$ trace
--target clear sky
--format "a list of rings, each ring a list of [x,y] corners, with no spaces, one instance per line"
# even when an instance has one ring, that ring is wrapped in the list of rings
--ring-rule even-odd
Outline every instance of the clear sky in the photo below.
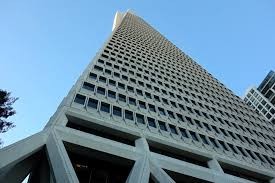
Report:
[[[15,121],[16,127],[4,134],[0,134],[0,138],[4,140],[5,146],[24,138],[41,130],[55,111],[58,105],[106,39],[110,35],[114,16],[117,10],[124,11],[131,9],[150,24],[222,82],[237,95],[242,96],[248,86],[258,85],[270,69],[275,69],[275,1],[243,0],[230,0],[226,1],[214,0],[205,1],[201,0],[186,1],[182,0],[174,1],[154,1],[146,0],[94,1],[50,0],[44,1],[18,0],[8,1],[0,1],[0,69],[1,73],[0,88],[12,91],[12,95],[20,98],[14,106],[18,113],[10,119]]]

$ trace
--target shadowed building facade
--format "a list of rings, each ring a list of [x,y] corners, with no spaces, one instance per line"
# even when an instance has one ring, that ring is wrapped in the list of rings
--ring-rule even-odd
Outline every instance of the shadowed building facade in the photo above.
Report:
[[[61,183],[68,182],[101,183],[140,182],[144,183],[195,182],[237,183],[252,182],[275,182],[275,146],[275,130],[273,125],[255,112],[221,83],[142,19],[130,12],[116,14],[112,33],[102,47],[71,89],[47,124],[43,131],[0,150],[0,182],[20,182],[29,174],[29,182],[56,182]]]

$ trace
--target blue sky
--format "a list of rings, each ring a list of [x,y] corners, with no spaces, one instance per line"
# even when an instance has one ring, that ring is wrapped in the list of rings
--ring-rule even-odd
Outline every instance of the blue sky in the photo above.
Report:
[[[16,127],[4,134],[0,134],[0,138],[4,140],[6,146],[41,130],[45,125],[63,98],[88,64],[111,32],[114,15],[117,10],[124,11],[130,9],[143,18],[177,46],[199,63],[237,95],[242,96],[247,87],[259,84],[269,70],[275,68],[275,1],[240,0],[221,1],[217,0],[201,1],[196,0],[190,1],[179,0],[175,1],[128,1],[124,0],[118,1],[60,1],[52,0],[44,1],[0,1],[0,63],[1,71],[0,88],[12,91],[12,95],[20,98],[14,106],[18,113],[10,119],[15,121]]]

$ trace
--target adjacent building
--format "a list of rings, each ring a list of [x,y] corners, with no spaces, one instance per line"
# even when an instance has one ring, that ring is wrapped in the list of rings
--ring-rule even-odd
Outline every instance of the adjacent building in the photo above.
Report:
[[[19,182],[29,175],[29,182],[49,182],[68,183],[72,182],[99,183],[121,182],[138,183],[158,182],[163,183],[175,182],[179,183],[212,182],[220,183],[275,182],[275,129],[273,124],[262,117],[209,73],[141,18],[130,12],[116,14],[112,31],[110,36],[71,89],[47,124],[43,131],[0,150],[0,182]]]
[[[244,98],[244,101],[254,109],[258,113],[264,116],[266,120],[267,120],[275,124],[275,72],[271,70],[267,75],[258,88],[254,87],[248,89]]]

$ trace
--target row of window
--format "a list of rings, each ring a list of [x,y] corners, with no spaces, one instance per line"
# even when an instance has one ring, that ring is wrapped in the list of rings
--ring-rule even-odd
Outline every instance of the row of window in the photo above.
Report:
[[[246,106],[239,102],[241,101],[241,100],[233,94],[229,92],[230,96],[231,95],[235,97],[229,100],[230,103],[230,100],[235,99],[233,100],[238,99],[239,103],[237,104],[241,105],[246,108]],[[115,42],[115,46],[117,44],[121,44],[118,42],[121,42],[121,38],[120,40],[113,41],[111,40],[114,44]],[[214,77],[213,79],[217,84],[217,81]],[[191,63],[191,65],[196,65],[195,63]],[[171,66],[171,63],[169,59],[169,63]],[[210,77],[211,76],[210,78],[212,78],[211,73],[210,75],[209,73]],[[197,76],[197,71],[194,76],[194,78],[196,74]],[[111,44],[110,42],[111,46],[113,46],[112,42]],[[189,75],[192,73],[188,72]],[[204,69],[202,69],[204,72],[205,73]],[[131,46],[133,45],[129,45],[127,46]],[[126,43],[127,45],[128,40]],[[239,106],[236,107],[239,108]],[[246,109],[249,110],[249,108]],[[165,61],[164,59],[163,62]],[[138,51],[138,48],[137,49]]]
[[[110,114],[114,116],[123,118],[123,119],[135,122],[138,124],[147,125],[153,128],[157,128],[161,131],[165,131],[171,134],[177,135],[181,136],[185,138],[189,138],[195,141],[200,142],[206,145],[210,145],[215,147],[219,149],[222,149],[226,151],[231,151],[237,154],[240,154],[244,156],[253,158],[253,159],[262,161],[264,163],[268,163],[274,165],[275,158],[270,157],[251,150],[247,149],[219,140],[213,138],[196,132],[172,125],[160,120],[154,119],[156,118],[146,116],[142,114],[133,112],[133,111],[126,109],[122,109],[121,107],[117,106],[91,98],[89,98],[86,106],[102,112]],[[83,105],[85,104],[86,96],[79,94],[77,94],[74,101],[76,103]],[[187,119],[189,118],[184,118]]]
[[[275,148],[268,144],[263,143],[263,142],[248,138],[248,137],[220,128],[198,120],[187,116],[183,116],[182,114],[171,111],[140,100],[136,100],[136,99],[131,97],[127,97],[123,94],[117,93],[111,90],[105,90],[105,88],[99,87],[97,87],[97,94],[106,96],[111,99],[117,100],[126,104],[126,103],[133,106],[137,106],[141,109],[147,110],[152,113],[157,113],[161,116],[166,116],[170,119],[175,121],[176,122],[184,123],[185,122],[194,126],[223,135],[225,137],[230,137],[236,140],[253,145],[256,147],[263,148],[275,152]],[[80,95],[77,95],[76,98],[77,103],[81,103],[79,102],[80,100],[83,105],[86,97],[81,96],[81,100],[79,99]],[[90,84],[86,82],[85,81],[82,87],[87,89],[86,84]],[[95,87],[93,84],[93,86],[88,88],[90,91],[91,87],[94,91]],[[211,119],[216,120],[214,116],[210,115]],[[227,120],[226,122],[227,124],[232,126]],[[255,130],[254,133],[258,134]],[[88,105],[89,107],[89,103],[88,101]],[[222,120],[218,118],[220,121]]]
[[[191,69],[192,70],[188,70],[189,66],[188,66],[189,64],[186,64],[186,62],[184,66],[182,66],[182,60],[180,66],[177,66],[172,69],[177,70],[178,68],[182,68],[181,69],[180,73],[181,72],[185,70],[186,70],[188,74],[192,76],[192,78],[196,78],[200,80],[201,80],[206,77],[208,81],[207,81],[208,83],[207,84],[204,80],[203,83],[206,85],[208,85],[209,81],[213,80],[213,85],[214,83],[217,87],[217,89],[219,88],[223,88],[220,91],[228,94],[228,96],[233,96],[233,98],[230,97],[229,99],[231,100],[234,99],[238,99],[237,95],[236,97],[232,92],[227,91],[224,87],[219,87],[223,85],[219,85],[216,79],[211,76],[212,75],[208,73],[203,69],[195,63],[193,62],[189,65],[191,65],[191,67],[197,66],[195,68],[195,70]],[[198,69],[203,71],[203,75],[200,75],[200,72],[198,72]],[[116,41],[117,45],[121,40],[121,39],[117,40]],[[172,59],[171,61],[170,59],[168,64],[171,65]],[[162,63],[165,63],[165,60],[162,60]],[[126,40],[125,36],[124,35],[124,40]],[[149,60],[151,59],[147,58],[145,59]],[[215,93],[215,90],[211,91]],[[153,60],[153,64],[155,61],[156,60]],[[194,73],[194,74],[191,73],[194,71]],[[212,86],[209,88],[213,88]],[[130,55],[129,53],[128,55]],[[243,107],[245,107],[244,105]],[[127,53],[126,54],[127,56]]]
[[[218,102],[213,101],[216,100],[220,101],[223,99],[214,95],[211,95],[206,92],[204,92],[195,88],[189,87],[182,83],[186,83],[189,81],[185,80],[185,82],[181,81],[181,84],[178,82],[174,82],[174,79],[170,80],[170,82],[176,84],[185,88],[183,91],[182,89],[166,83],[168,81],[167,77],[164,81],[160,81],[156,78],[157,79],[152,78],[148,79],[150,78],[144,74],[142,78],[142,75],[139,73],[143,71],[142,70],[141,68],[137,68],[140,69],[136,75],[138,77],[145,80],[150,81],[155,84],[160,85],[161,85],[169,90],[174,91],[178,93],[183,93],[183,92],[188,96],[193,95],[191,96],[200,100],[205,100],[208,104],[209,102],[214,105],[215,105],[219,108],[222,107],[226,109],[229,109],[234,112],[244,115],[244,112],[241,110],[239,110],[239,107],[232,108],[230,107],[233,103],[229,101],[225,101],[224,100],[225,104],[221,104]],[[130,75],[134,75],[135,73],[134,71],[126,69],[127,65],[129,66],[129,63],[124,63],[127,64],[120,68],[119,66],[106,61],[105,62],[107,67],[109,63],[110,67],[114,66],[114,69],[125,72],[129,72]],[[120,76],[120,73],[114,72],[114,76],[121,77],[125,80],[128,81],[129,79],[127,75],[124,75]],[[111,75],[111,70],[105,68],[106,73]],[[186,91],[189,90],[189,89],[197,93],[201,93],[199,95]],[[152,76],[158,76],[158,78],[162,77],[152,72],[151,73]],[[98,66],[94,68],[99,70],[104,71]],[[136,83],[135,79],[131,78],[131,82]],[[99,58],[99,63],[104,63],[104,61],[100,59]],[[207,98],[199,96],[202,94],[203,95],[207,95]],[[140,81],[139,80],[139,84],[144,85],[144,83]],[[175,97],[175,95],[173,92],[169,92],[173,94],[170,94]],[[211,97],[215,99],[213,100],[208,98]],[[149,74],[151,72],[147,71],[145,71]],[[256,118],[250,115],[252,117],[256,120]],[[232,104],[230,105],[224,105],[227,104]],[[137,66],[132,66],[135,67]],[[179,96],[181,95],[176,95]]]
[[[108,81],[108,85],[116,87],[116,84],[120,89],[125,90],[126,88],[128,92],[133,93],[134,93],[140,96],[145,97],[148,99],[154,99],[154,101],[161,102],[164,104],[172,106],[178,108],[183,108],[180,106],[178,107],[179,103],[178,106],[174,101],[170,101],[164,98],[162,98],[157,95],[153,95],[153,96],[148,92],[143,92],[142,90],[138,89],[134,89],[134,87],[127,85],[127,86],[124,84],[111,79],[107,79],[106,77],[102,76],[98,76],[94,73],[90,73],[90,78],[92,79],[106,84]],[[263,128],[268,131],[268,130],[272,132],[271,129],[267,128],[256,123],[254,123],[245,119],[243,119],[238,116],[233,115],[226,112],[224,112],[219,109],[214,108],[204,104],[204,106],[202,103],[191,100],[185,97],[182,97],[171,92],[169,92],[169,96],[173,97],[177,97],[177,99],[173,99],[179,101],[185,100],[182,102],[191,104],[196,106],[200,106],[200,107],[208,110],[209,111],[213,111],[222,115],[226,115],[236,120],[240,120],[244,123],[248,123],[251,127],[253,124],[253,130],[256,125],[261,129]],[[146,83],[146,88],[149,89],[153,90],[153,89],[157,92],[162,92],[163,94],[167,94],[166,90],[160,89],[158,87],[150,85],[151,84]],[[191,110],[188,106],[187,110],[192,113],[201,116],[203,115],[196,109]],[[144,84],[142,81],[138,81],[139,86],[143,86],[144,88]],[[210,118],[205,115],[205,112],[202,112],[204,116],[205,117],[209,119]],[[94,69],[95,68],[100,67],[95,65]],[[238,128],[237,126],[237,129],[244,128],[240,125],[242,127]],[[120,76],[119,72],[118,75],[116,76]]]

